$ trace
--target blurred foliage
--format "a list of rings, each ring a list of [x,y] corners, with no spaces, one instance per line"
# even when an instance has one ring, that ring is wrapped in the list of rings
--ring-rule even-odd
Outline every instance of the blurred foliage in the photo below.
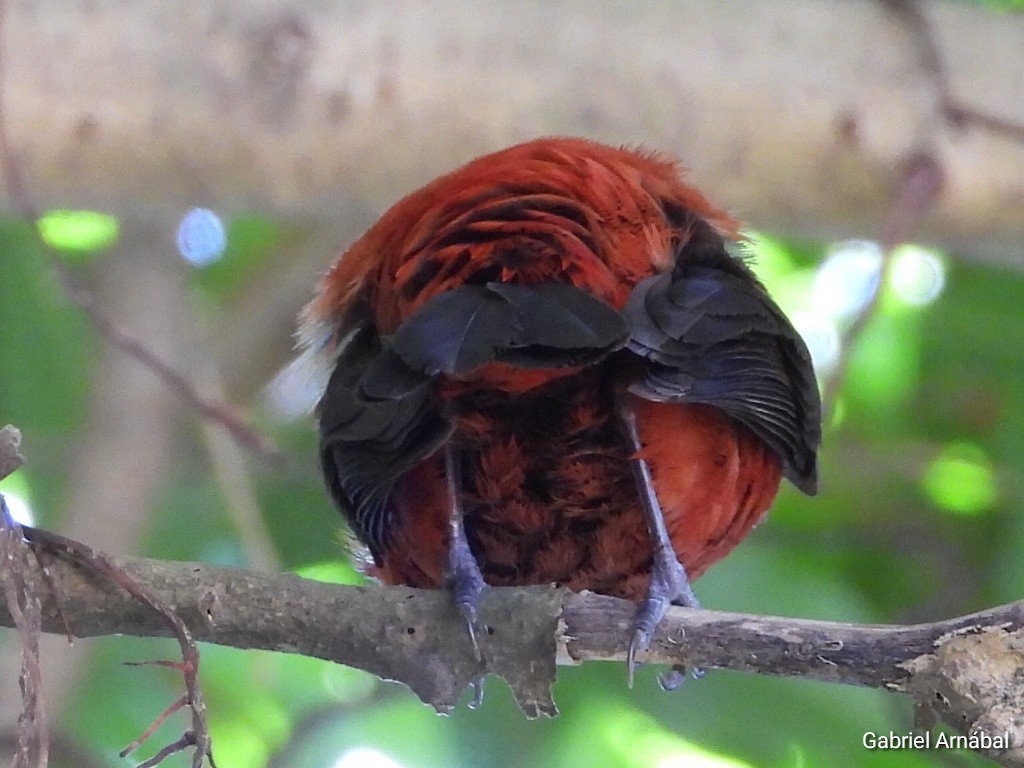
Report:
[[[1024,517],[1019,494],[1024,438],[1024,390],[1017,381],[1024,350],[1006,340],[1024,338],[1024,275],[968,265],[950,257],[944,295],[928,306],[900,304],[884,285],[878,311],[853,351],[840,409],[824,439],[822,495],[812,500],[784,488],[768,523],[697,585],[704,604],[721,609],[862,622],[898,622],[941,618],[1016,599],[1024,592]],[[220,767],[289,766],[304,768],[487,766],[735,767],[740,766],[968,766],[988,763],[968,753],[867,752],[860,741],[866,731],[903,733],[913,726],[909,702],[882,692],[716,671],[670,695],[657,689],[655,669],[642,669],[635,689],[626,689],[621,664],[592,664],[562,670],[555,693],[563,715],[551,721],[525,722],[500,681],[489,681],[484,706],[439,718],[404,690],[356,671],[305,658],[205,646],[202,669]],[[31,462],[3,488],[30,500],[42,522],[56,520],[64,495],[64,469],[86,409],[91,372],[102,342],[61,293],[28,227],[11,221],[0,223],[4,270],[0,288],[0,421],[18,424],[26,435]],[[312,578],[351,584],[361,579],[341,554],[340,520],[319,485],[311,423],[280,418],[257,397],[252,407],[260,424],[306,472],[253,472],[267,528],[285,567]],[[181,693],[179,679],[165,668],[120,666],[123,661],[175,656],[172,643],[125,638],[97,641],[88,677],[74,699],[89,705],[66,707],[57,724],[112,765],[124,765],[115,754]],[[149,556],[242,565],[248,560],[225,512],[221,493],[198,444],[186,444],[162,487],[142,550]],[[272,221],[249,216],[229,223],[227,251],[219,261],[193,270],[197,309],[227,304],[256,272],[274,269],[280,230]],[[827,252],[821,243],[788,243],[760,234],[753,249],[756,268],[787,310],[799,310],[813,289],[815,270]],[[102,260],[106,241],[62,245],[90,257],[72,263],[85,271]],[[176,737],[181,725],[174,717],[155,737],[164,744]]]
[[[71,256],[85,256],[99,252],[115,244],[119,234],[119,224],[115,216],[93,211],[54,210],[43,214],[37,223],[40,236],[51,247]]]
[[[703,604],[718,609],[859,622],[907,622],[946,618],[1024,596],[1024,466],[1024,389],[1018,380],[1024,367],[1024,273],[973,266],[948,253],[945,292],[932,304],[911,307],[884,285],[878,311],[851,352],[848,375],[826,430],[822,455],[822,493],[811,500],[785,487],[767,523],[696,585]],[[642,669],[630,691],[622,664],[590,664],[561,670],[555,693],[562,715],[549,721],[525,722],[501,681],[490,680],[482,708],[438,717],[401,687],[320,660],[205,645],[202,674],[220,768],[446,768],[459,765],[486,768],[643,768],[966,767],[990,764],[964,752],[870,752],[861,745],[865,731],[906,733],[914,724],[909,701],[888,693],[714,670],[671,695],[658,690],[655,669]],[[40,525],[57,525],[66,495],[67,471],[86,412],[93,371],[104,342],[63,294],[29,225],[0,219],[0,421],[21,427],[30,463],[0,487],[30,504]],[[357,584],[362,579],[342,554],[341,522],[319,483],[311,422],[285,420],[257,396],[248,404],[257,420],[302,471],[270,472],[252,462],[264,523],[284,566],[312,579]],[[170,641],[110,638],[85,642],[94,650],[86,678],[70,701],[53,704],[54,727],[94,753],[99,765],[124,766],[116,754],[181,693],[180,679],[167,668],[121,666],[125,662],[177,656]],[[186,433],[151,514],[143,555],[243,566],[247,561],[198,436]],[[280,270],[283,227],[252,214],[227,222],[227,248],[217,260],[191,270],[196,311],[212,315],[241,296],[254,277]],[[756,269],[786,311],[801,312],[813,291],[815,271],[828,251],[823,243],[785,242],[759,232],[753,248]],[[40,234],[85,281],[119,235],[116,217],[88,211],[51,211],[38,222]],[[181,714],[158,730],[152,744],[167,744],[182,732]],[[1024,11],[1024,0],[971,0],[1008,12]],[[184,767],[190,760],[180,754],[163,765]]]

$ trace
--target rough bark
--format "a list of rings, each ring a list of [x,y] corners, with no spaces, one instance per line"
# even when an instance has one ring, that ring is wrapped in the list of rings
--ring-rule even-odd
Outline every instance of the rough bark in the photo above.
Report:
[[[527,716],[556,714],[551,694],[556,658],[565,663],[624,659],[636,608],[632,602],[541,587],[489,590],[481,607],[483,661],[475,659],[467,632],[446,593],[395,587],[345,587],[306,580],[290,574],[268,574],[189,563],[118,557],[110,560],[169,607],[187,624],[196,639],[238,647],[298,653],[358,667],[409,686],[419,697],[442,712],[454,708],[466,686],[487,672],[505,678]],[[1024,683],[1017,672],[1024,664],[1024,601],[948,621],[907,626],[861,625],[672,608],[659,628],[645,662],[698,665],[875,687],[910,693],[927,710],[963,732],[1010,733],[1011,750],[990,754],[1005,765],[1024,766]],[[43,605],[43,631],[64,632],[64,620],[80,638],[116,633],[160,637],[170,634],[167,619],[103,579],[59,557],[45,556],[60,602],[48,598]],[[0,606],[0,625],[11,626],[11,614]]]

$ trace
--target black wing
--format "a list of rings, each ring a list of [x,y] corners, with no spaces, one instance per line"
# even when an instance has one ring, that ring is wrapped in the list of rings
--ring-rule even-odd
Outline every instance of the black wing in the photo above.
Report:
[[[709,404],[718,407],[755,432],[783,459],[784,475],[805,493],[814,494],[817,489],[817,451],[820,441],[820,397],[806,344],[744,263],[729,254],[719,236],[707,229],[699,231],[680,253],[674,271],[644,279],[635,288],[623,312],[630,324],[629,350],[651,362],[644,376],[629,388],[640,397],[656,401]]]
[[[392,337],[380,337],[364,310],[346,324],[356,329],[340,354],[318,408],[321,462],[329,490],[356,533],[378,560],[387,542],[390,519],[389,495],[400,477],[442,445],[452,430],[435,396],[433,382],[440,375],[464,375],[485,364],[497,361],[528,368],[548,368],[591,363],[626,345],[629,330],[624,317],[611,306],[572,285],[552,283],[531,287],[492,282],[485,285],[463,285],[432,298],[405,320]]]
[[[489,362],[504,362],[527,368],[548,368],[591,363],[624,346],[628,336],[628,327],[622,315],[609,305],[585,291],[569,284],[548,283],[530,287],[494,282],[483,285],[463,285],[433,298],[405,321],[390,341],[391,348],[412,369],[430,374],[443,373],[461,376]]]
[[[429,376],[409,377],[404,386],[392,394],[368,394],[361,385],[370,366],[382,355],[384,349],[375,328],[367,322],[359,323],[354,334],[342,350],[317,409],[321,465],[328,488],[335,502],[345,514],[354,532],[368,547],[378,563],[387,538],[390,522],[389,497],[394,485],[403,474],[433,452],[444,441],[450,430],[433,401]]]

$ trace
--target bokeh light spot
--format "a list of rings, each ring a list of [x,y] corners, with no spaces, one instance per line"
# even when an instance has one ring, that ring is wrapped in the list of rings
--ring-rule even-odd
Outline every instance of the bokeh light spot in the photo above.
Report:
[[[991,507],[998,499],[998,488],[990,460],[980,447],[966,443],[955,443],[944,448],[925,470],[922,480],[924,490],[935,505],[947,511],[964,515],[976,515]]]
[[[375,749],[368,747],[357,747],[347,751],[334,763],[333,768],[403,768],[402,764],[385,754]]]
[[[179,225],[176,238],[178,250],[184,259],[195,266],[206,266],[220,259],[227,245],[227,236],[223,222],[213,211],[203,208],[194,208],[185,215]]]
[[[48,246],[61,251],[82,252],[94,251],[112,246],[117,241],[119,234],[119,225],[116,217],[100,212],[84,210],[54,210],[43,214],[36,223],[41,237]]]
[[[943,260],[933,251],[915,245],[905,244],[893,251],[890,282],[894,293],[903,302],[912,306],[924,306],[936,300],[941,294],[945,286],[946,270]]]
[[[35,517],[29,505],[19,496],[6,491],[2,493],[11,517],[17,524],[31,527],[35,527]]]
[[[15,472],[0,481],[0,491],[3,495],[10,514],[14,521],[20,524],[32,527],[36,526],[36,517],[31,508],[31,489],[26,479],[26,475],[21,472]]]
[[[864,240],[850,240],[836,244],[818,268],[814,281],[813,294],[815,307],[825,315],[840,320],[854,316],[870,303],[878,289],[883,261],[881,248],[876,242]]]

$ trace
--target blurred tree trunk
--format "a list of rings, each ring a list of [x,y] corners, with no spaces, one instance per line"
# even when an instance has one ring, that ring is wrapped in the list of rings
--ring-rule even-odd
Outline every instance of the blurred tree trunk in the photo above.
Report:
[[[874,236],[903,160],[916,150],[932,152],[948,174],[944,196],[923,231],[923,239],[972,257],[1024,267],[1024,147],[1012,130],[950,119],[950,99],[1005,121],[1024,121],[1024,16],[934,0],[919,5],[941,62],[934,60],[902,2],[818,0],[632,3],[614,0],[460,2],[261,0],[146,0],[127,4],[84,0],[40,0],[11,4],[6,23],[3,79],[12,141],[35,197],[43,207],[90,207],[137,219],[202,203],[226,213],[247,209],[294,218],[310,228],[339,227],[352,234],[406,190],[474,155],[541,134],[579,134],[615,143],[639,143],[678,154],[710,195],[757,227],[794,236]]]

